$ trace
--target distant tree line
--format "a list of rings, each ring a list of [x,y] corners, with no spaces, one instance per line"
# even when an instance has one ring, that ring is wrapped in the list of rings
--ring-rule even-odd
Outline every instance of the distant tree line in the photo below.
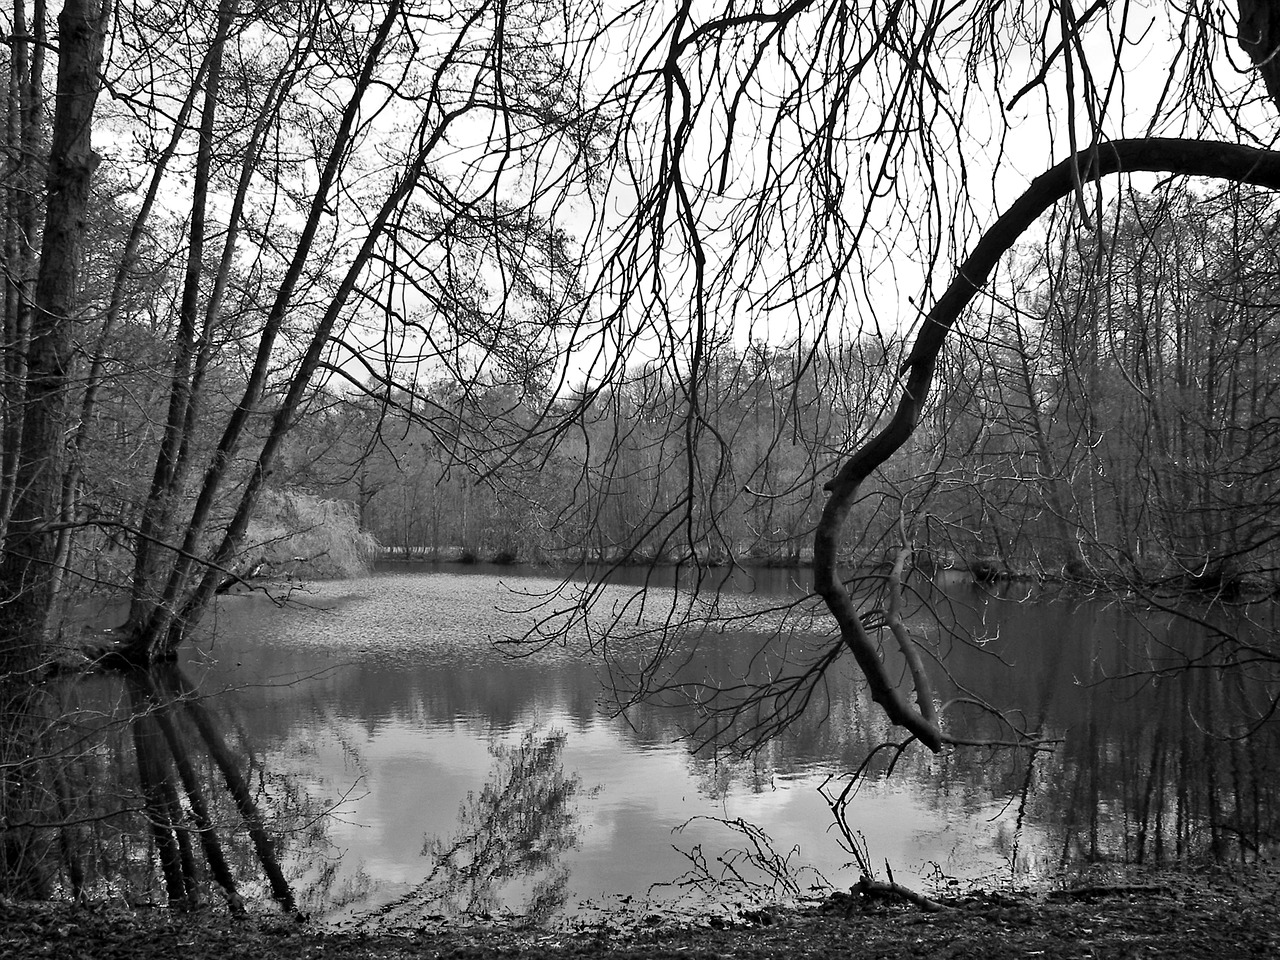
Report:
[[[942,384],[908,449],[861,492],[848,551],[873,564],[908,543],[918,566],[966,568],[978,575],[1033,574],[1223,590],[1272,588],[1277,572],[1275,463],[1280,459],[1276,368],[1280,355],[1280,264],[1271,239],[1280,220],[1269,196],[1239,186],[1209,194],[1171,186],[1118,198],[1098,233],[1048,225],[1041,243],[1022,249],[944,357]],[[689,388],[676,362],[654,361],[590,395],[549,396],[549,384],[508,378],[396,377],[355,386],[340,378],[307,394],[241,547],[225,566],[232,577],[256,571],[345,575],[382,549],[403,557],[543,562],[589,561],[799,564],[809,561],[822,484],[854,443],[881,422],[903,345],[892,337],[868,335],[848,343],[720,345],[705,357],[697,392],[698,430],[688,429]],[[77,449],[79,510],[87,523],[74,543],[72,595],[128,581],[151,488],[146,461],[162,441],[169,384],[165,381],[166,304],[179,296],[178,275],[161,268],[162,246],[142,245],[129,308],[131,320],[99,335],[108,360]],[[233,411],[251,357],[232,323],[214,332],[201,389],[205,414],[190,423],[188,458],[207,458],[218,442],[211,425]],[[90,204],[88,272],[97,253],[119,243],[127,218],[111,188]],[[245,432],[259,444],[266,417],[250,418]],[[260,409],[276,410],[280,387],[267,386]]]
[[[1280,221],[1272,198],[1238,186],[1208,194],[1173,186],[1119,197],[1096,233],[1049,225],[1041,243],[1022,250],[946,355],[942,385],[904,456],[882,472],[858,499],[855,551],[874,562],[904,542],[916,548],[916,563],[968,567],[980,576],[1013,573],[1228,589],[1272,585],[1277,568],[1275,463],[1280,462],[1280,408],[1274,371],[1280,358],[1280,256],[1271,240]],[[815,494],[844,452],[885,417],[886,386],[902,358],[899,342],[869,336],[843,345],[724,344],[706,357],[696,402],[704,428],[691,435],[682,422],[689,400],[671,365],[651,364],[589,399],[575,424],[508,451],[493,438],[503,422],[514,436],[537,435],[536,416],[546,399],[500,384],[461,390],[451,381],[320,396],[287,445],[279,480],[315,495],[346,500],[382,546],[405,556],[539,561],[620,560],[794,564],[807,560],[820,504]]]

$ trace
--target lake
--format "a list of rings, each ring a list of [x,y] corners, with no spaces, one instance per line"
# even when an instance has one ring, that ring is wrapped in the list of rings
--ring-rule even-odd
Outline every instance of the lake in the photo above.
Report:
[[[848,657],[830,667],[805,710],[763,747],[745,756],[704,743],[709,720],[744,743],[770,710],[719,719],[686,699],[808,661],[831,641],[830,626],[796,580],[807,571],[718,572],[707,586],[721,603],[688,607],[665,571],[653,576],[639,606],[640,571],[628,571],[596,598],[598,611],[565,642],[525,651],[494,644],[568,608],[574,586],[536,569],[442,566],[382,571],[362,580],[298,585],[280,605],[261,595],[225,596],[174,684],[195,689],[239,761],[251,797],[232,802],[211,785],[205,791],[248,897],[265,888],[248,839],[234,839],[248,802],[259,810],[300,908],[331,921],[413,928],[458,915],[590,916],[598,910],[730,909],[736,904],[850,886],[859,876],[846,836],[876,871],[922,889],[1043,882],[1090,864],[1254,859],[1276,849],[1278,737],[1267,712],[1277,690],[1273,633],[1251,630],[1256,663],[1222,671],[1220,643],[1206,629],[1167,614],[1081,600],[1028,600],[1014,584],[995,592],[961,581],[929,587],[908,619],[914,634],[947,665],[948,731],[968,739],[1009,740],[1010,730],[980,703],[1055,742],[1046,751],[968,746],[935,757],[914,744],[886,774],[890,753],[876,754],[844,809],[845,836],[834,825],[830,802],[877,745],[895,739]],[[123,889],[123,874],[160,897],[145,840],[118,824],[91,861],[99,888]],[[101,793],[126,799],[159,794],[125,784],[146,743],[117,720],[99,722],[105,745],[86,748],[99,778],[118,775],[121,784]],[[61,695],[60,710],[99,718],[146,708],[147,691],[124,696],[113,679],[100,678]],[[664,689],[656,699],[616,712],[656,643],[667,643],[668,660],[646,676]],[[708,626],[699,636],[668,628],[674,613],[701,617]],[[618,610],[624,624],[601,657],[601,632]],[[204,757],[192,765],[214,782],[225,765]]]

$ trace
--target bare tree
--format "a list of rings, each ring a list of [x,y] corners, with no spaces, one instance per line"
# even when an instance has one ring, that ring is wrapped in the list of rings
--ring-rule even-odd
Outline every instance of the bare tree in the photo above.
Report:
[[[24,347],[22,302],[13,285],[6,423],[24,425],[7,431],[5,496],[14,501],[4,543],[5,644],[39,664],[62,629],[61,603],[76,575],[75,538],[89,552],[109,541],[131,553],[130,610],[115,652],[142,663],[168,658],[242,559],[239,547],[287,433],[309,406],[319,379],[368,367],[388,387],[413,364],[439,366],[463,383],[512,377],[536,390],[583,310],[574,291],[578,254],[557,213],[590,192],[599,122],[586,99],[573,36],[593,21],[554,4],[481,0],[442,19],[434,7],[407,2],[248,6],[229,0],[212,10],[67,5],[56,51],[67,94],[56,99],[40,280],[36,283],[30,350]],[[114,352],[121,331],[139,329],[147,318],[129,310],[130,292],[148,280],[138,260],[143,241],[172,236],[165,295],[146,306],[158,315],[165,372],[151,371],[136,431],[154,464],[148,488],[125,495],[109,515],[84,498],[85,462],[97,411],[124,384],[117,371],[133,359]],[[139,205],[102,300],[72,272],[79,258],[90,182],[89,138],[95,127],[94,98],[105,81],[119,104],[96,118],[123,160],[137,158]],[[21,158],[27,98],[47,102],[22,46],[11,63],[13,155]],[[99,62],[109,28],[115,58]]]
[[[785,4],[746,3],[705,14],[686,6],[636,25],[634,59],[616,88],[625,121],[616,149],[636,172],[599,287],[609,292],[618,325],[641,317],[678,392],[678,416],[690,455],[676,517],[684,518],[713,491],[737,486],[730,441],[719,431],[711,400],[717,345],[734,329],[789,329],[812,348],[805,363],[871,331],[897,361],[859,412],[863,420],[828,432],[829,454],[810,461],[827,498],[813,538],[814,589],[838,628],[838,639],[812,640],[794,672],[732,691],[688,690],[701,704],[727,692],[731,717],[752,716],[755,734],[768,735],[810,705],[828,667],[842,651],[853,655],[887,716],[935,752],[949,742],[927,653],[901,617],[901,591],[927,513],[901,483],[894,464],[928,413],[942,347],[1010,252],[1053,209],[1072,210],[1083,230],[1096,230],[1110,201],[1109,179],[1147,174],[1218,179],[1270,189],[1280,186],[1280,155],[1269,149],[1275,123],[1257,73],[1233,67],[1236,40],[1271,83],[1272,16],[1262,3],[1241,3],[1237,35],[1200,8],[1156,10],[1132,4],[1011,3],[938,5],[909,2],[863,5],[799,2]],[[624,698],[670,688],[662,657],[681,657],[700,620],[678,601],[656,627],[626,605],[615,620],[616,634],[660,635],[653,655],[632,663]],[[880,561],[867,544],[896,545],[872,600],[862,575],[850,587],[843,560]],[[902,521],[880,524],[894,539],[865,539],[854,514],[881,496]],[[1163,87],[1151,93],[1129,73],[1128,56],[1168,57]],[[694,561],[715,529],[670,521]],[[1059,487],[1045,490],[1065,524],[1070,512]],[[1035,742],[1034,731],[1015,731],[1010,742]],[[918,475],[913,486],[927,494],[934,481]],[[1028,183],[1019,170],[1046,170]],[[909,328],[905,346],[894,332]]]
[[[6,417],[16,426],[6,434],[7,489],[1,498],[11,505],[4,528],[4,553],[0,566],[0,604],[5,608],[6,626],[0,633],[0,659],[10,668],[28,669],[40,662],[42,643],[55,627],[49,616],[57,608],[54,571],[56,538],[48,533],[52,518],[58,516],[63,464],[63,440],[73,376],[73,329],[80,322],[78,292],[91,180],[99,159],[91,147],[92,120],[101,85],[100,70],[111,4],[70,0],[60,14],[57,92],[44,191],[47,198],[36,278],[27,303],[23,281],[6,301],[15,320],[6,324],[18,357],[9,361],[16,374],[6,406]],[[24,51],[11,61],[19,97],[10,100],[11,117],[16,106],[19,129],[17,147],[25,166],[34,162],[35,131],[39,77]],[[31,242],[28,214],[19,219],[15,268],[20,279]],[[32,179],[24,176],[13,189],[32,190]],[[43,38],[43,24],[33,30],[37,41]]]

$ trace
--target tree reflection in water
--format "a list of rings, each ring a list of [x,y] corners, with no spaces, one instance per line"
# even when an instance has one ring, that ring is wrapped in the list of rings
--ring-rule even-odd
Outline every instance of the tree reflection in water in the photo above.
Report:
[[[712,749],[673,757],[673,741],[703,721],[697,702],[635,707],[624,726],[600,718],[597,666],[584,658],[502,661],[486,640],[426,642],[393,618],[379,636],[413,640],[366,654],[342,637],[369,637],[354,620],[332,612],[268,611],[247,601],[227,608],[220,647],[202,685],[254,684],[233,695],[199,698],[180,674],[95,675],[0,691],[0,896],[123,898],[133,902],[251,901],[270,896],[262,863],[279,863],[301,910],[351,917],[407,891],[381,912],[392,922],[517,908],[535,918],[584,893],[641,894],[680,870],[651,854],[670,851],[669,827],[695,814],[729,811],[792,846],[833,879],[842,859],[819,808],[795,814],[807,784],[854,770],[890,733],[856,674],[837,663],[818,703],[762,750],[742,760]],[[891,857],[900,878],[930,866],[962,879],[1023,882],[1112,861],[1176,866],[1213,860],[1250,863],[1280,854],[1280,728],[1272,714],[1280,698],[1279,622],[1258,623],[1253,663],[1231,663],[1217,637],[1157,611],[1138,615],[1085,600],[1017,602],[958,583],[931,605],[950,604],[946,632],[919,610],[911,626],[931,654],[946,658],[951,686],[941,696],[1000,704],[1060,744],[1045,753],[970,747],[936,758],[917,747],[903,753],[890,779],[886,751],[864,769],[865,803],[851,808],[850,829],[867,834],[873,866]],[[415,624],[484,615],[495,579],[472,577],[472,594],[448,578],[394,576],[361,585]],[[804,636],[771,638],[741,629],[709,636],[686,666],[698,682],[725,689],[777,664],[759,652],[765,643],[798,645]],[[352,756],[374,801],[360,808],[363,838],[324,814],[343,801],[329,773],[340,762],[344,785]],[[457,822],[403,823],[405,782],[429,769],[445,774],[412,787],[435,814],[453,814],[459,782],[475,786]],[[956,705],[947,715],[957,736],[990,740],[1005,734],[988,711]],[[486,731],[518,729],[533,716],[555,716],[569,734],[535,730],[485,755]],[[598,830],[586,856],[573,855],[585,818],[626,817],[626,830]],[[565,776],[563,764],[579,764],[607,787],[606,803],[590,804],[578,778]],[[712,856],[737,840],[689,836]],[[638,782],[653,794],[619,806]],[[283,686],[265,684],[271,676],[309,678]],[[422,860],[417,841],[425,828],[433,835]],[[387,767],[406,753],[429,762]],[[220,883],[219,850],[233,883]],[[356,855],[338,865],[337,842]],[[293,765],[297,777],[284,777],[276,763]]]
[[[1273,622],[1224,621],[1220,629],[1189,629],[1177,617],[1114,611],[1105,618],[1089,606],[989,604],[991,649],[999,658],[951,657],[956,695],[978,690],[986,700],[1012,690],[1031,726],[1059,742],[1052,751],[958,751],[944,761],[940,783],[982,787],[985,795],[1008,798],[1017,815],[1001,824],[999,841],[1014,880],[1109,864],[1180,867],[1211,862],[1247,864],[1268,861],[1280,851],[1280,783],[1273,774],[1280,760],[1280,727],[1273,718],[1280,696],[1280,669]],[[999,730],[978,711],[973,717],[957,714],[953,721],[972,723],[966,732],[973,738],[998,736]],[[1224,634],[1248,639],[1240,646],[1221,642]],[[1046,618],[1057,607],[1060,618]]]
[[[992,587],[932,580],[908,608],[908,621],[919,645],[947,669],[936,687],[951,737],[976,743],[935,757],[884,724],[858,675],[832,668],[810,706],[748,763],[728,764],[719,756],[694,768],[705,773],[702,790],[713,797],[758,790],[759,782],[802,773],[804,760],[834,771],[830,792],[839,833],[851,847],[865,827],[858,817],[866,807],[842,802],[865,783],[898,783],[938,812],[930,828],[941,834],[947,822],[990,822],[994,841],[992,872],[979,874],[959,859],[940,863],[938,869],[974,879],[1018,883],[1041,880],[1107,863],[1181,868],[1209,862],[1248,864],[1273,860],[1280,848],[1280,726],[1274,719],[1280,700],[1280,628],[1274,608],[1210,610],[1196,623],[1188,610],[1176,612],[1109,605],[1065,592],[1041,591],[1028,600],[1026,585],[1006,583]],[[779,634],[754,640],[743,632],[700,641],[662,688],[675,703],[666,713],[636,709],[631,724],[655,742],[714,725],[725,743],[748,743],[766,723],[766,697],[741,710],[698,710],[714,694],[761,689],[765,680],[781,692],[810,666],[802,646]],[[1040,743],[1010,747],[1011,730],[1035,731]],[[871,867],[884,837],[871,835]],[[905,671],[890,648],[885,661]]]
[[[230,745],[206,699],[198,695],[177,666],[92,674],[56,680],[18,693],[6,691],[3,717],[3,788],[0,792],[1,894],[22,897],[121,898],[130,903],[161,902],[187,910],[218,895],[234,913],[244,911],[243,877],[261,876],[271,897],[287,912],[298,909],[294,892],[282,869],[280,846],[269,830],[264,805],[292,844],[323,846],[324,837],[311,827],[322,820],[318,804],[288,791],[269,791],[266,772],[247,750]]]
[[[1275,701],[1275,683],[1236,669],[1222,670],[1211,668],[1144,677],[1146,711],[1124,723],[1118,715],[1126,706],[1100,686],[1083,690],[1083,714],[1068,731],[1065,745],[1038,774],[1040,803],[1049,806],[1045,820],[1056,825],[1057,856],[1062,864],[1110,862],[1179,866],[1197,862],[1257,863],[1271,859],[1280,847],[1280,785],[1273,774],[1280,751],[1280,728],[1268,720]]]
[[[426,837],[421,853],[433,861],[429,873],[414,889],[369,915],[367,921],[389,927],[433,915],[488,915],[506,909],[534,924],[540,923],[563,908],[568,894],[569,868],[560,861],[563,853],[578,847],[579,837],[577,798],[594,795],[596,789],[584,791],[578,774],[566,775],[562,766],[566,734],[559,729],[541,730],[536,726],[527,730],[516,744],[490,743],[489,750],[494,760],[480,793],[469,792],[460,809],[458,827],[449,838]],[[523,884],[523,904],[513,908],[513,888]]]

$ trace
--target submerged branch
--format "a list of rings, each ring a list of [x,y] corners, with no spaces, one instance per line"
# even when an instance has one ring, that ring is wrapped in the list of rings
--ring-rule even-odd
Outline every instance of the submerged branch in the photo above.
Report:
[[[885,615],[886,624],[895,638],[908,666],[916,693],[916,703],[923,719],[927,722],[936,726],[937,718],[932,688],[917,645],[907,629],[902,613],[902,584],[913,552],[908,542],[898,552],[889,579],[889,605]]]

